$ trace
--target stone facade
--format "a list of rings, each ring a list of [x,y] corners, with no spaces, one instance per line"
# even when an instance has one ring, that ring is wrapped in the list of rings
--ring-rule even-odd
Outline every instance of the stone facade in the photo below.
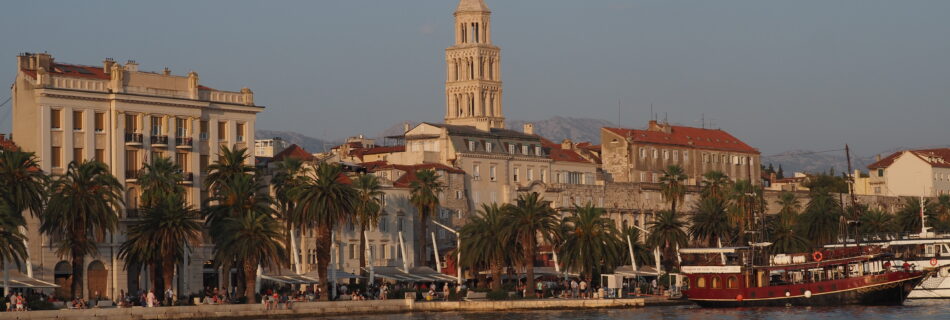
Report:
[[[140,270],[133,268],[127,271],[116,255],[119,244],[125,240],[125,230],[137,217],[140,192],[135,177],[144,164],[159,156],[168,157],[181,166],[184,172],[187,203],[197,208],[202,204],[202,183],[207,165],[217,159],[219,147],[247,148],[248,141],[254,141],[256,115],[264,108],[255,104],[251,90],[246,88],[233,92],[217,90],[200,85],[197,72],[190,72],[185,76],[173,75],[167,69],[160,73],[139,71],[137,63],[130,61],[123,66],[107,58],[100,67],[60,63],[47,53],[26,53],[17,57],[18,73],[12,86],[13,108],[13,137],[23,150],[37,153],[41,169],[54,175],[63,174],[72,160],[96,160],[107,164],[126,189],[126,207],[120,210],[121,225],[117,232],[99,244],[99,255],[87,257],[84,278],[87,296],[98,290],[103,296],[115,296],[119,290],[132,291],[145,286]],[[48,238],[39,232],[39,221],[27,214],[30,261],[28,272],[37,278],[61,284],[70,272],[69,262],[57,255]],[[198,290],[203,282],[204,262],[211,260],[211,246],[205,242],[190,253],[189,263],[179,268],[185,280],[174,283],[183,293]]]
[[[502,111],[502,90],[500,56],[500,49],[492,44],[490,16],[491,12],[482,0],[461,0],[455,12],[455,44],[446,49],[447,72],[446,77],[446,124],[473,126],[482,130],[493,128],[504,128],[504,117]]]

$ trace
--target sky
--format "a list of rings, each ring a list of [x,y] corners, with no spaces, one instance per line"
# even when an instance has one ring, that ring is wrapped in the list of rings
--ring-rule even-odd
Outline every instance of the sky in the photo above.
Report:
[[[645,1],[597,0],[485,0],[492,11],[492,41],[501,48],[505,117],[533,121],[558,116],[621,120],[625,127],[644,127],[650,118],[650,109],[672,123],[699,127],[704,117],[708,125],[726,130],[768,155],[794,149],[822,150],[840,148],[847,142],[858,155],[869,155],[897,147],[950,146],[950,1],[822,0],[772,1],[748,0]],[[204,85],[224,90],[253,89],[256,102],[268,108],[258,116],[257,129],[288,130],[328,140],[360,134],[374,135],[402,121],[441,121],[444,116],[444,49],[452,44],[454,0],[203,1],[5,1],[0,4],[0,79],[12,84],[16,74],[15,56],[21,52],[50,52],[57,61],[100,66],[104,58],[138,61],[142,70],[158,71],[167,66],[177,75],[197,70]],[[10,131],[10,103],[0,108],[0,131]],[[0,92],[0,103],[9,96],[9,91]]]

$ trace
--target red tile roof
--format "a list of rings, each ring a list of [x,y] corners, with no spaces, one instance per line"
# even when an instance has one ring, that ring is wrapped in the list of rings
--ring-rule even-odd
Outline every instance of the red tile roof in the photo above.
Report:
[[[19,148],[15,143],[15,142],[10,139],[6,139],[6,135],[2,134],[0,134],[0,149],[6,150],[13,151],[19,150]]]
[[[314,160],[313,155],[301,147],[293,143],[292,145],[281,151],[273,156],[273,161],[282,161],[286,158],[290,158],[291,157],[306,161],[310,161]]]
[[[54,63],[48,72],[55,75],[72,77],[107,80],[112,79],[109,74],[105,73],[102,66],[90,66],[58,63]],[[36,77],[36,71],[23,69],[22,72],[34,78]]]
[[[369,148],[362,148],[356,149],[350,152],[350,155],[358,157],[362,160],[364,155],[368,155],[399,152],[404,152],[406,149],[404,145],[398,145],[396,146],[384,146]]]
[[[464,174],[465,172],[460,169],[436,163],[429,163],[414,165],[405,165],[387,164],[383,161],[376,161],[378,162],[361,163],[371,172],[375,172],[383,170],[394,169],[407,172],[393,182],[394,187],[409,187],[413,181],[416,181],[415,172],[419,170],[433,169],[439,171],[444,171],[457,174]]]
[[[875,162],[868,166],[869,169],[885,168],[890,166],[898,157],[906,152],[909,152],[934,167],[950,168],[950,148],[936,148],[932,149],[923,149],[899,151],[892,154],[880,160]]]
[[[628,137],[637,143],[675,145],[696,148],[759,154],[758,150],[748,145],[725,131],[718,129],[708,129],[673,125],[670,134],[662,131],[615,128],[603,128],[621,136]]]
[[[903,153],[904,152],[900,151],[891,154],[886,157],[879,160],[867,166],[870,170],[871,169],[885,168],[891,165],[897,157]]]
[[[576,152],[572,150],[563,149],[561,145],[553,142],[544,138],[541,138],[541,143],[543,147],[548,148],[548,157],[555,161],[575,162],[582,163],[590,163],[592,162],[581,156]]]

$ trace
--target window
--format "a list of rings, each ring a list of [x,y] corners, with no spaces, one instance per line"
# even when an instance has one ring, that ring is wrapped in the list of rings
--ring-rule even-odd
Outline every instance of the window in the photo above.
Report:
[[[547,182],[546,175],[546,170],[542,170],[544,169],[540,170],[540,179],[541,181],[546,183]]]
[[[490,181],[496,181],[496,167],[495,165],[491,165],[489,175],[490,173]]]
[[[683,162],[688,162],[689,160],[689,151],[683,151]]]
[[[645,172],[641,172],[640,175],[640,182],[647,182],[646,174]]]
[[[664,160],[669,160],[670,156],[669,158],[669,151],[667,150],[663,150],[663,156]]]
[[[508,153],[510,154],[514,154],[515,152],[515,145],[513,144],[508,144]]]
[[[57,168],[62,168],[62,151],[61,147],[51,147],[51,163],[52,167]]]
[[[659,151],[657,149],[653,149],[652,151],[653,153],[653,157],[654,159],[658,159],[659,157]]]
[[[104,118],[105,114],[98,112],[94,114],[94,126],[95,132],[104,132],[105,125],[104,122]]]
[[[719,162],[726,164],[724,163],[728,163],[728,156],[726,155],[721,155],[721,161]]]
[[[675,160],[673,161],[678,160],[679,156],[679,154],[678,150],[673,150],[672,153],[672,158]]]
[[[712,289],[721,289],[721,280],[719,276],[714,276],[712,279],[711,284]]]
[[[460,190],[456,190],[455,193],[455,199],[459,200],[462,199],[462,192]]]
[[[468,151],[475,151],[476,145],[475,146],[475,141],[468,141]]]
[[[83,112],[81,111],[73,111],[73,130],[76,131],[82,131],[83,129]]]
[[[386,244],[380,244],[380,258],[385,259],[391,259],[391,256]]]
[[[485,151],[491,153],[493,149],[493,145],[492,142],[485,142]]]
[[[126,170],[127,172],[136,171],[139,167],[139,161],[137,155],[137,150],[126,150],[125,156],[126,156],[125,160]]]
[[[186,153],[176,153],[176,160],[175,158],[176,163],[181,169],[184,172],[189,172],[188,167],[188,154]]]
[[[62,127],[61,110],[57,109],[51,109],[50,111],[51,127],[53,129],[61,129]]]
[[[696,287],[699,288],[706,288],[706,281],[705,277],[698,277],[696,281]]]
[[[652,174],[653,178],[653,182],[655,183],[659,183],[659,181],[660,175],[656,174]]]
[[[187,126],[186,119],[180,118],[176,118],[175,123],[176,121],[176,136],[179,137],[183,137],[187,136]]]
[[[539,146],[535,146],[535,152],[537,156],[542,156],[542,148]]]
[[[519,174],[520,168],[514,168],[513,171],[513,180],[514,182],[518,182],[519,180]]]
[[[221,121],[220,121],[218,123],[218,132],[217,132],[219,141],[220,140],[227,140],[227,122]]]
[[[73,148],[73,161],[76,161],[77,163],[81,162],[84,158],[83,153],[83,148]]]
[[[207,155],[200,155],[199,162],[199,168],[201,173],[206,173],[209,165],[209,156]]]
[[[497,203],[496,191],[491,191],[490,194],[490,201],[493,203]]]
[[[154,163],[157,159],[165,157],[163,152],[161,151],[154,151],[150,153],[150,163]]]
[[[349,244],[349,253],[348,255],[350,259],[354,259],[357,257],[357,253],[356,244]]]
[[[378,230],[382,232],[388,232],[388,219],[384,216],[382,217],[380,217],[379,222]]]
[[[151,135],[162,135],[164,131],[162,129],[162,118],[153,116],[152,118],[151,116]]]
[[[134,133],[139,131],[138,128],[138,123],[136,120],[136,115],[130,114],[126,114],[124,118],[125,118],[125,132],[130,133]]]
[[[199,138],[202,140],[207,140],[208,138],[208,133],[209,129],[208,125],[208,121],[204,120],[201,120],[199,124],[200,129]]]
[[[405,220],[405,218],[403,217],[398,217],[397,220],[397,231],[400,232],[404,232]]]
[[[883,177],[884,171],[884,169],[879,169],[881,168],[877,169],[877,176],[879,177]]]
[[[646,148],[640,148],[640,158],[646,158],[647,156],[647,152]]]
[[[522,145],[522,154],[527,155],[529,154],[529,146],[527,145]]]
[[[702,155],[702,160],[704,163],[708,163],[709,161],[709,159],[708,154],[704,153]]]
[[[729,289],[734,289],[738,288],[738,282],[736,277],[735,276],[731,276],[727,278],[726,288]]]
[[[478,180],[480,180],[480,166],[478,165],[474,165],[473,168],[473,179],[477,181]]]
[[[241,142],[245,141],[245,123],[237,123],[236,126],[237,142]]]
[[[95,153],[94,157],[95,161],[103,163],[105,162],[104,153],[104,149],[95,149]]]
[[[534,171],[532,168],[528,168],[527,171],[527,181],[533,181],[534,177]]]

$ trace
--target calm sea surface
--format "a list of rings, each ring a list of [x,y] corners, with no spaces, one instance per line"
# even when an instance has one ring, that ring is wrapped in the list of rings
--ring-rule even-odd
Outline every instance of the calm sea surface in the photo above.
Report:
[[[834,308],[827,307],[819,308],[761,308],[739,309],[706,309],[690,306],[651,307],[635,309],[616,309],[573,311],[564,310],[488,313],[415,313],[384,315],[369,315],[314,318],[310,319],[347,319],[398,320],[448,319],[453,320],[513,320],[558,319],[590,319],[594,320],[609,319],[677,319],[700,320],[733,319],[801,319],[805,320],[828,319],[900,319],[904,320],[917,319],[950,319],[950,300],[910,300],[904,306],[886,307],[849,306]]]

